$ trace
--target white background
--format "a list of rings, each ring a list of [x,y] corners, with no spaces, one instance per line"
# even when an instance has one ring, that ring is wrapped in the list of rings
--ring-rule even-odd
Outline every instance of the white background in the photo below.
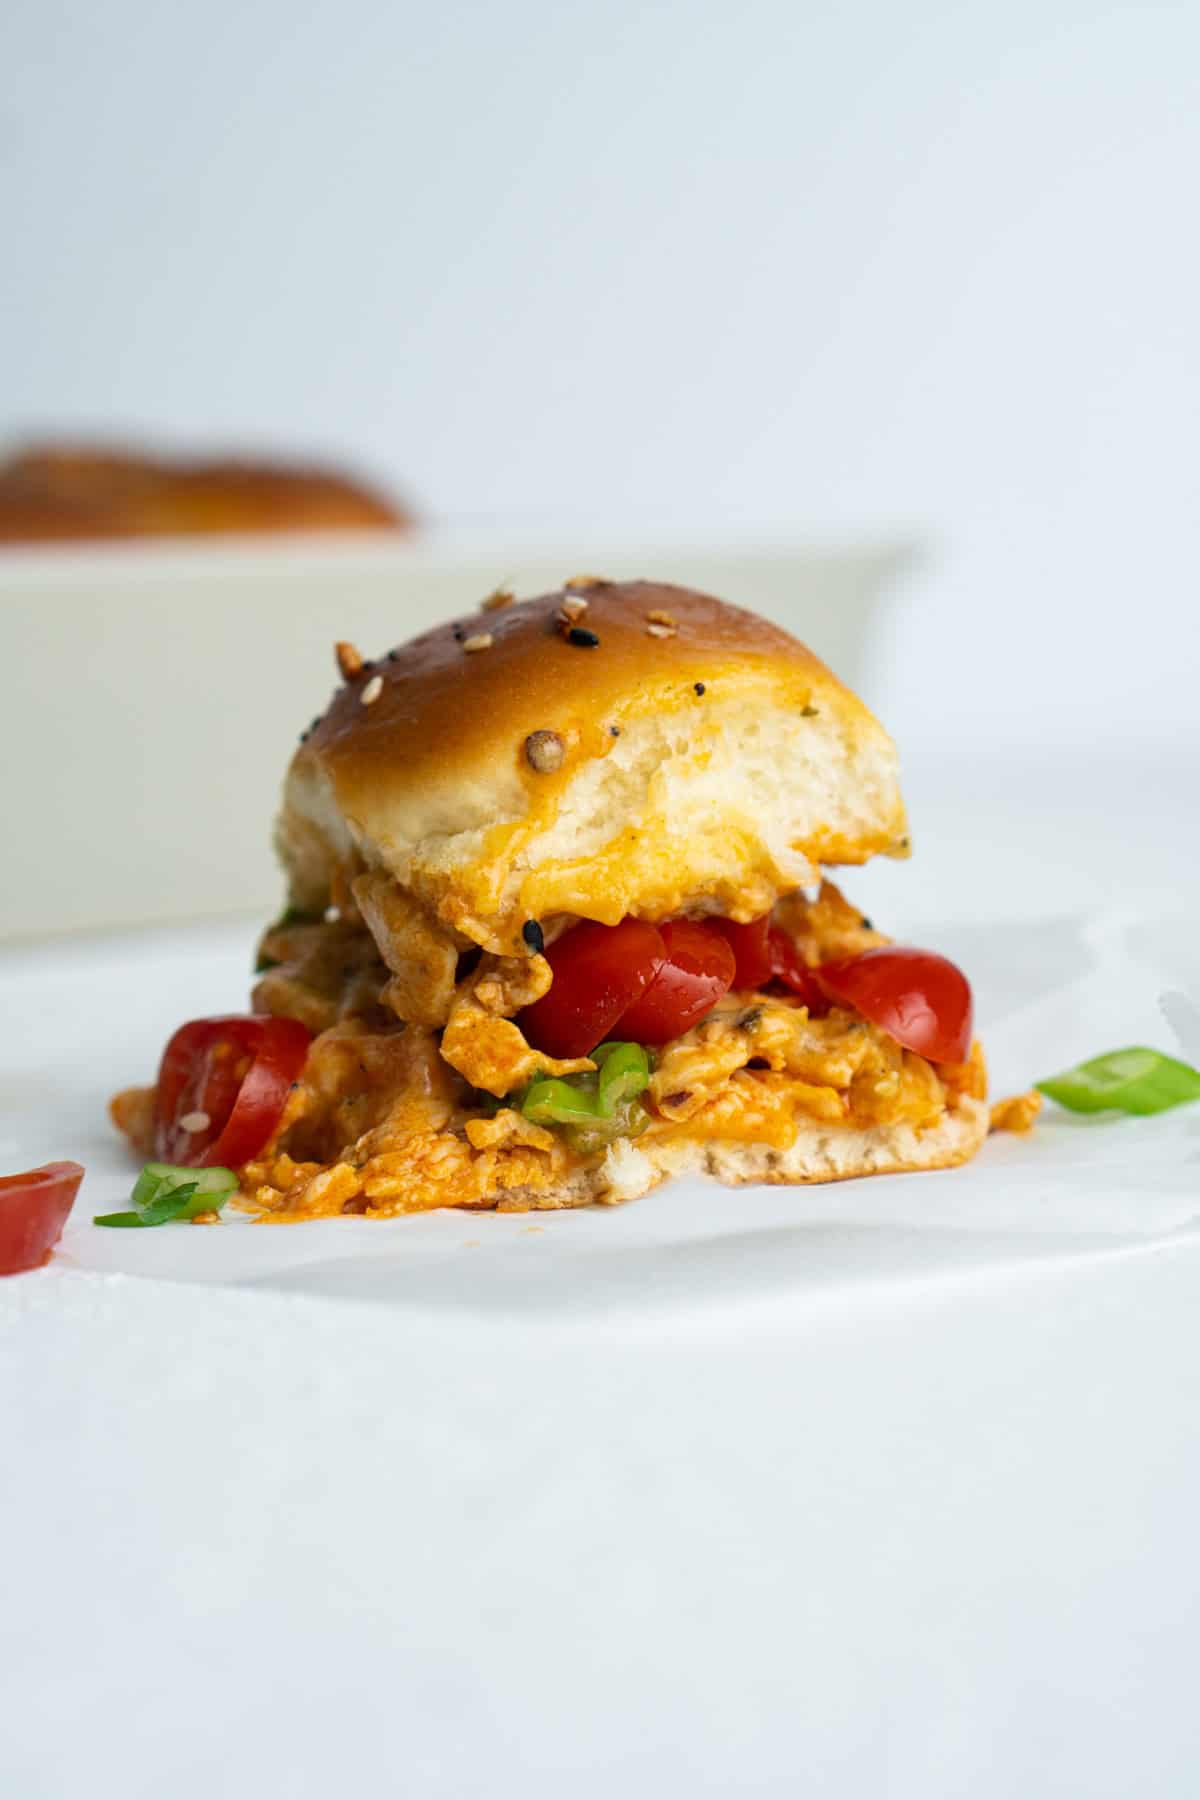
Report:
[[[185,441],[312,447],[385,474],[438,519],[735,522],[827,532],[896,525],[928,543],[931,561],[911,579],[881,703],[906,748],[981,738],[998,745],[1200,741],[1193,696],[1198,555],[1195,495],[1200,297],[1194,178],[1200,163],[1200,12],[1192,4],[847,0],[845,4],[511,1],[507,3],[158,5],[118,0],[97,8],[44,0],[8,10],[0,50],[0,209],[7,243],[0,267],[0,429],[143,431]]]
[[[896,612],[874,698],[908,756],[918,859],[862,877],[878,916],[955,920],[998,981],[987,924],[1195,893],[1196,499],[1200,11],[1191,4],[750,3],[165,5],[38,0],[0,22],[0,429],[108,429],[328,451],[390,476],[437,519],[911,534],[929,547]],[[0,1411],[15,1423],[0,1508],[13,1574],[0,1620],[2,1784],[15,1800],[322,1797],[341,1787],[419,1795],[835,1795],[840,1799],[1190,1800],[1195,1790],[1198,1249],[1186,1230],[1170,1245],[951,1278],[931,1265],[911,1279],[722,1310],[644,1307],[564,1328],[251,1291],[171,1285],[55,1265],[0,1286]],[[106,1020],[63,980],[35,1014],[52,1049],[12,1087],[14,1116],[100,1120],[98,1094],[166,991],[139,985],[116,1037],[71,1088],[58,1049]],[[1127,1160],[1117,1172],[1131,1208],[1153,1180]]]

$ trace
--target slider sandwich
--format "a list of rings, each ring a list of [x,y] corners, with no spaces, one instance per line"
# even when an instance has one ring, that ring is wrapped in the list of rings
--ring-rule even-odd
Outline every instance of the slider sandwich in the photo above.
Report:
[[[577,578],[559,592],[519,603],[499,592],[475,616],[441,626],[371,662],[339,645],[341,683],[326,712],[302,738],[287,775],[276,840],[288,883],[287,911],[263,936],[251,1014],[187,1022],[169,1040],[156,1086],[117,1095],[113,1116],[138,1149],[168,1165],[235,1170],[242,1205],[275,1218],[404,1213],[446,1206],[532,1210],[633,1199],[673,1176],[702,1172],[726,1183],[805,1183],[962,1164],[987,1134],[986,1078],[965,977],[937,953],[894,945],[828,880],[828,869],[910,851],[893,743],[865,706],[798,641],[755,615],[681,587]]]

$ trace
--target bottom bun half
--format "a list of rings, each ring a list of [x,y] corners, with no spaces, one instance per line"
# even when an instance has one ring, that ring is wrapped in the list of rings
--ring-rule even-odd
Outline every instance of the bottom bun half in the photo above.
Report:
[[[598,1167],[579,1171],[551,1189],[512,1188],[498,1201],[500,1211],[551,1210],[597,1202],[612,1204],[640,1197],[669,1179],[701,1174],[729,1187],[750,1184],[809,1185],[873,1175],[939,1170],[963,1164],[976,1155],[989,1131],[989,1109],[986,1101],[962,1094],[938,1124],[921,1131],[908,1124],[860,1128],[815,1122],[799,1124],[793,1144],[782,1150],[763,1144],[674,1136],[668,1141],[619,1141]]]

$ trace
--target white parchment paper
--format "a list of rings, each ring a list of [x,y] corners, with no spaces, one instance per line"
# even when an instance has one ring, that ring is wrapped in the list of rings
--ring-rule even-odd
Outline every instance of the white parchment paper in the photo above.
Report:
[[[94,1228],[90,1217],[123,1205],[135,1170],[106,1123],[105,1104],[111,1090],[149,1076],[167,1034],[181,1018],[244,1007],[253,926],[226,925],[6,951],[0,961],[0,992],[6,1017],[0,1072],[0,1165],[11,1170],[55,1157],[75,1156],[89,1171],[57,1258],[58,1266],[193,1283],[250,1285],[406,1306],[548,1316],[567,1322],[611,1316],[650,1322],[690,1308],[824,1302],[849,1287],[935,1284],[1012,1265],[1123,1251],[1193,1230],[1200,1211],[1200,1106],[1145,1120],[1071,1117],[1049,1106],[1030,1137],[993,1136],[974,1163],[959,1171],[855,1181],[807,1189],[718,1187],[703,1181],[683,1181],[623,1207],[540,1215],[437,1213],[387,1221],[348,1219],[289,1226],[261,1225],[230,1212],[217,1227],[120,1232]],[[996,1097],[1099,1051],[1142,1042],[1200,1060],[1200,960],[1191,913],[1111,913],[1090,919],[927,928],[921,939],[960,960],[972,978]]]

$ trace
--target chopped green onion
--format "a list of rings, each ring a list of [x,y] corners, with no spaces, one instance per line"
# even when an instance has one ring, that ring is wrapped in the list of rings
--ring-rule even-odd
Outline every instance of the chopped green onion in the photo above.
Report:
[[[623,1041],[605,1041],[588,1053],[591,1060],[600,1066],[612,1052],[624,1049],[628,1047]],[[648,1069],[653,1072],[656,1066],[656,1052],[647,1046],[633,1046],[639,1049],[646,1060]]]
[[[96,1223],[119,1221],[123,1224],[149,1227],[164,1224],[187,1213],[192,1206],[197,1189],[196,1182],[189,1182],[166,1190],[148,1203],[129,1213],[103,1216]]]
[[[602,1151],[618,1138],[632,1138],[641,1134],[650,1123],[649,1115],[635,1098],[621,1103],[611,1118],[596,1117],[588,1122],[564,1127],[564,1135],[571,1147],[580,1154],[593,1154]]]
[[[611,1118],[622,1103],[635,1098],[649,1085],[650,1069],[646,1051],[635,1042],[602,1046],[605,1053],[599,1063],[596,1109],[602,1118]]]
[[[220,1167],[193,1169],[153,1163],[144,1167],[132,1191],[133,1210],[96,1216],[92,1223],[102,1226],[121,1228],[146,1228],[161,1225],[177,1219],[186,1220],[207,1212],[220,1210],[237,1188],[237,1178],[232,1170]]]
[[[562,1127],[571,1146],[585,1154],[605,1147],[618,1136],[635,1136],[649,1124],[648,1116],[636,1100],[649,1083],[651,1066],[649,1051],[634,1043],[608,1042],[589,1053],[597,1069],[558,1079],[540,1077],[509,1101],[529,1120],[539,1125]]]
[[[521,1103],[521,1112],[525,1118],[538,1125],[567,1124],[591,1122],[596,1119],[596,1100],[595,1095],[571,1084],[565,1079],[539,1079],[528,1088]]]
[[[203,1202],[222,1205],[237,1188],[237,1178],[232,1170],[221,1167],[193,1168],[152,1163],[144,1167],[131,1196],[135,1206],[142,1206],[183,1184],[193,1184],[199,1200],[194,1210],[202,1212],[210,1208]]]
[[[1137,1115],[1152,1115],[1200,1098],[1200,1071],[1157,1051],[1142,1047],[1133,1047],[1104,1054],[1035,1084],[1038,1089],[1065,1108],[1081,1114],[1115,1110]]]
[[[122,1228],[146,1228],[161,1225],[183,1216],[189,1195],[188,1190],[180,1189],[177,1196],[169,1196],[145,1209],[94,1216],[93,1223],[98,1226]]]

